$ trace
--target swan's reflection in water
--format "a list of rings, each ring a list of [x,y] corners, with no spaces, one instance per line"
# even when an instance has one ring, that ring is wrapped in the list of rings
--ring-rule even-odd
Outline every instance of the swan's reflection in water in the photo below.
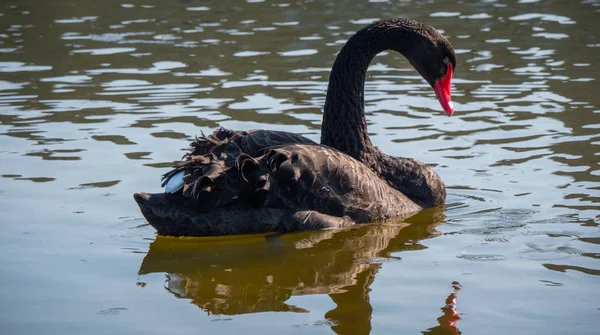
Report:
[[[219,238],[175,238],[159,237],[152,243],[139,271],[140,275],[152,273],[167,273],[166,289],[178,298],[191,299],[194,304],[211,314],[228,315],[276,311],[309,312],[305,309],[285,303],[292,295],[328,294],[337,306],[324,315],[336,333],[366,334],[370,332],[372,311],[369,299],[370,286],[383,263],[393,258],[392,253],[425,248],[418,241],[437,236],[435,226],[444,220],[443,209],[429,209],[405,221],[361,225],[352,230],[320,231],[292,234],[280,236],[251,236]],[[455,292],[448,297],[438,326],[428,329],[427,334],[458,334],[454,324],[458,318],[451,301],[455,299]]]

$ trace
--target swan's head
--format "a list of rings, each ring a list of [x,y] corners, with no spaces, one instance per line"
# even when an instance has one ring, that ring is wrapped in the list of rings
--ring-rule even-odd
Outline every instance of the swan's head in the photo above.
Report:
[[[422,42],[418,44],[420,48],[413,51],[418,55],[409,59],[410,62],[424,79],[429,83],[435,92],[435,95],[448,116],[452,116],[454,109],[450,95],[451,91],[452,74],[456,68],[456,56],[451,44],[440,32],[429,26],[424,26],[426,32],[423,36],[425,37]]]
[[[451,99],[451,80],[453,73],[456,69],[456,55],[450,42],[438,31],[434,28],[416,21],[403,18],[395,18],[376,21],[357,32],[346,44],[338,55],[331,74],[328,95],[338,93],[339,86],[346,87],[336,81],[346,82],[349,73],[366,72],[366,68],[376,54],[386,50],[393,50],[403,55],[419,73],[434,89],[437,99],[448,116],[453,115],[454,109]],[[354,84],[364,82],[355,80]],[[329,106],[333,106],[333,102],[329,101]],[[351,94],[358,97],[358,93]]]
[[[453,115],[454,109],[451,98],[451,81],[453,73],[456,68],[456,56],[452,46],[448,40],[438,31],[433,27],[426,25],[421,25],[415,29],[417,37],[413,38],[408,48],[404,46],[399,51],[404,54],[411,64],[427,82],[431,85],[435,92],[437,99],[448,116]]]

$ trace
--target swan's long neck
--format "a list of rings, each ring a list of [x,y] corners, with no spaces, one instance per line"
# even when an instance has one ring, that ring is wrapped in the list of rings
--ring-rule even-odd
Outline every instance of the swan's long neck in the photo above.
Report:
[[[446,196],[445,186],[441,179],[429,166],[413,159],[389,156],[373,146],[369,138],[364,110],[364,87],[367,68],[374,57],[383,50],[394,50],[402,54],[413,64],[419,66],[419,57],[430,57],[424,52],[426,44],[431,42],[431,30],[415,21],[400,19],[392,21],[380,21],[364,28],[354,35],[341,50],[335,61],[331,72],[324,111],[322,127],[321,143],[337,149],[359,160],[379,174],[382,179],[417,203],[425,208],[443,204]]]
[[[377,148],[373,146],[369,138],[364,110],[364,87],[366,74],[369,64],[376,55],[385,50],[392,49],[406,55],[419,35],[412,24],[415,21],[406,21],[406,25],[397,25],[392,28],[376,23],[366,27],[355,34],[340,51],[334,63],[330,76],[323,117],[321,143],[335,148],[349,155],[370,165],[375,164],[381,154]]]

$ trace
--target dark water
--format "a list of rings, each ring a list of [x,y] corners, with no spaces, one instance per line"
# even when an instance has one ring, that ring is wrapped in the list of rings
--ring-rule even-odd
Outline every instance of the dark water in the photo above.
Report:
[[[145,334],[330,333],[481,334],[593,334],[600,326],[600,67],[600,2],[596,1],[308,1],[142,1],[131,4],[108,1],[31,1],[1,1],[0,15],[0,334]],[[238,129],[265,128],[299,132],[317,141],[328,73],[337,51],[351,34],[377,17],[411,17],[442,29],[457,49],[459,60],[454,79],[455,117],[444,117],[431,88],[396,54],[377,56],[370,69],[366,92],[369,127],[373,142],[388,153],[418,158],[433,165],[449,187],[447,208],[427,211],[405,222],[363,226],[352,231],[297,234],[268,239],[258,236],[217,239],[184,239],[156,238],[131,197],[134,191],[159,191],[159,176],[178,158],[194,135],[222,126]]]

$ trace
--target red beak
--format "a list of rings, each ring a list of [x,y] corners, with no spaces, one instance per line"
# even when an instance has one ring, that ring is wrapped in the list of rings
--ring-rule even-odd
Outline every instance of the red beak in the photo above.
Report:
[[[435,82],[434,87],[435,93],[437,98],[444,110],[448,116],[452,116],[454,112],[454,108],[451,99],[451,81],[453,68],[450,62],[447,66],[447,72],[445,76]]]

